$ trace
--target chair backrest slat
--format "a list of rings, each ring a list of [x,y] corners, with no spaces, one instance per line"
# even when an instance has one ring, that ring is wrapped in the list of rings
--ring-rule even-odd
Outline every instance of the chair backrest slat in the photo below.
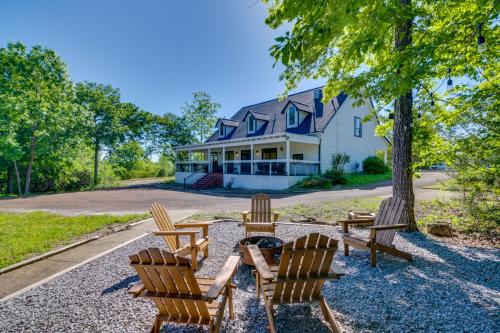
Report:
[[[170,217],[167,210],[164,206],[156,202],[151,205],[150,212],[160,231],[175,231],[175,228],[171,218]],[[177,241],[175,236],[164,236],[165,241],[171,251],[177,250]]]
[[[180,297],[154,297],[153,300],[157,306],[160,314],[175,319],[182,319],[201,324],[207,324],[210,320],[210,316],[205,301],[195,298],[192,300],[186,299],[193,296],[201,296],[201,291],[190,265],[190,261],[188,259],[167,251],[161,251],[156,248],[150,248],[130,257],[131,264],[136,270],[147,291],[151,293],[159,293],[175,295]]]
[[[397,197],[393,197],[384,200],[381,204],[377,215],[374,222],[374,226],[383,225],[393,225],[399,223],[405,206],[405,201]],[[387,246],[391,246],[393,242],[396,230],[382,230],[377,232],[376,242]]]
[[[260,193],[253,196],[251,205],[250,220],[252,222],[271,222],[271,199],[267,194]]]
[[[287,303],[300,302],[311,299],[317,291],[319,296],[324,281],[324,277],[329,271],[333,258],[335,252],[338,246],[338,241],[327,237],[318,233],[313,233],[309,235],[301,237],[292,242],[284,243],[278,271],[278,275],[273,295],[273,301]]]

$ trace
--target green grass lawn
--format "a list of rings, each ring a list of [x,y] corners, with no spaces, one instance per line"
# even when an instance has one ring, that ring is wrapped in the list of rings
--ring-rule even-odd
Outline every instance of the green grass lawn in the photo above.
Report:
[[[14,213],[0,212],[0,268],[2,268],[38,254],[46,252],[59,246],[65,245],[78,238],[85,235],[99,230],[109,225],[123,223],[144,218],[149,215],[138,215],[140,214],[119,216],[103,215],[76,216],[70,217],[45,212],[37,211],[36,212],[20,213]]]
[[[346,186],[359,186],[386,181],[392,179],[392,172],[385,172],[387,173],[379,174],[374,174],[352,173],[348,173],[346,174],[347,182]]]

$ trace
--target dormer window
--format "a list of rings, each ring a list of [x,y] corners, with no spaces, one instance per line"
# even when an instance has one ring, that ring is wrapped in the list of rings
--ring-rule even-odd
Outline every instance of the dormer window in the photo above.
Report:
[[[225,137],[226,131],[226,126],[223,126],[225,125],[221,122],[219,126],[219,137]]]
[[[296,108],[293,104],[288,110],[287,115],[287,128],[294,128],[298,126],[298,113]]]
[[[253,116],[249,116],[251,117],[248,117],[247,126],[247,130],[249,134],[252,134],[256,132],[256,120]]]

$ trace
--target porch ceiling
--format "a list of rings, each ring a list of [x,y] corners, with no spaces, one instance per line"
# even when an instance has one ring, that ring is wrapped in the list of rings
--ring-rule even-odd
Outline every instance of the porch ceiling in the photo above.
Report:
[[[250,137],[239,139],[221,141],[190,145],[180,146],[174,147],[174,150],[178,152],[181,151],[191,151],[212,148],[232,147],[236,146],[256,144],[282,143],[287,141],[292,142],[303,143],[310,144],[319,145],[320,141],[319,137],[315,136],[304,135],[300,135],[289,133],[285,134],[269,135],[264,136]]]

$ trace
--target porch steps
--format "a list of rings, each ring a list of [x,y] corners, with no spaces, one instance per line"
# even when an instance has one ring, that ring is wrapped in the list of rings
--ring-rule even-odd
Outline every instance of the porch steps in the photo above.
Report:
[[[215,187],[222,187],[223,185],[223,174],[221,173],[208,173],[191,185],[191,188],[194,189],[198,190],[210,188]]]

